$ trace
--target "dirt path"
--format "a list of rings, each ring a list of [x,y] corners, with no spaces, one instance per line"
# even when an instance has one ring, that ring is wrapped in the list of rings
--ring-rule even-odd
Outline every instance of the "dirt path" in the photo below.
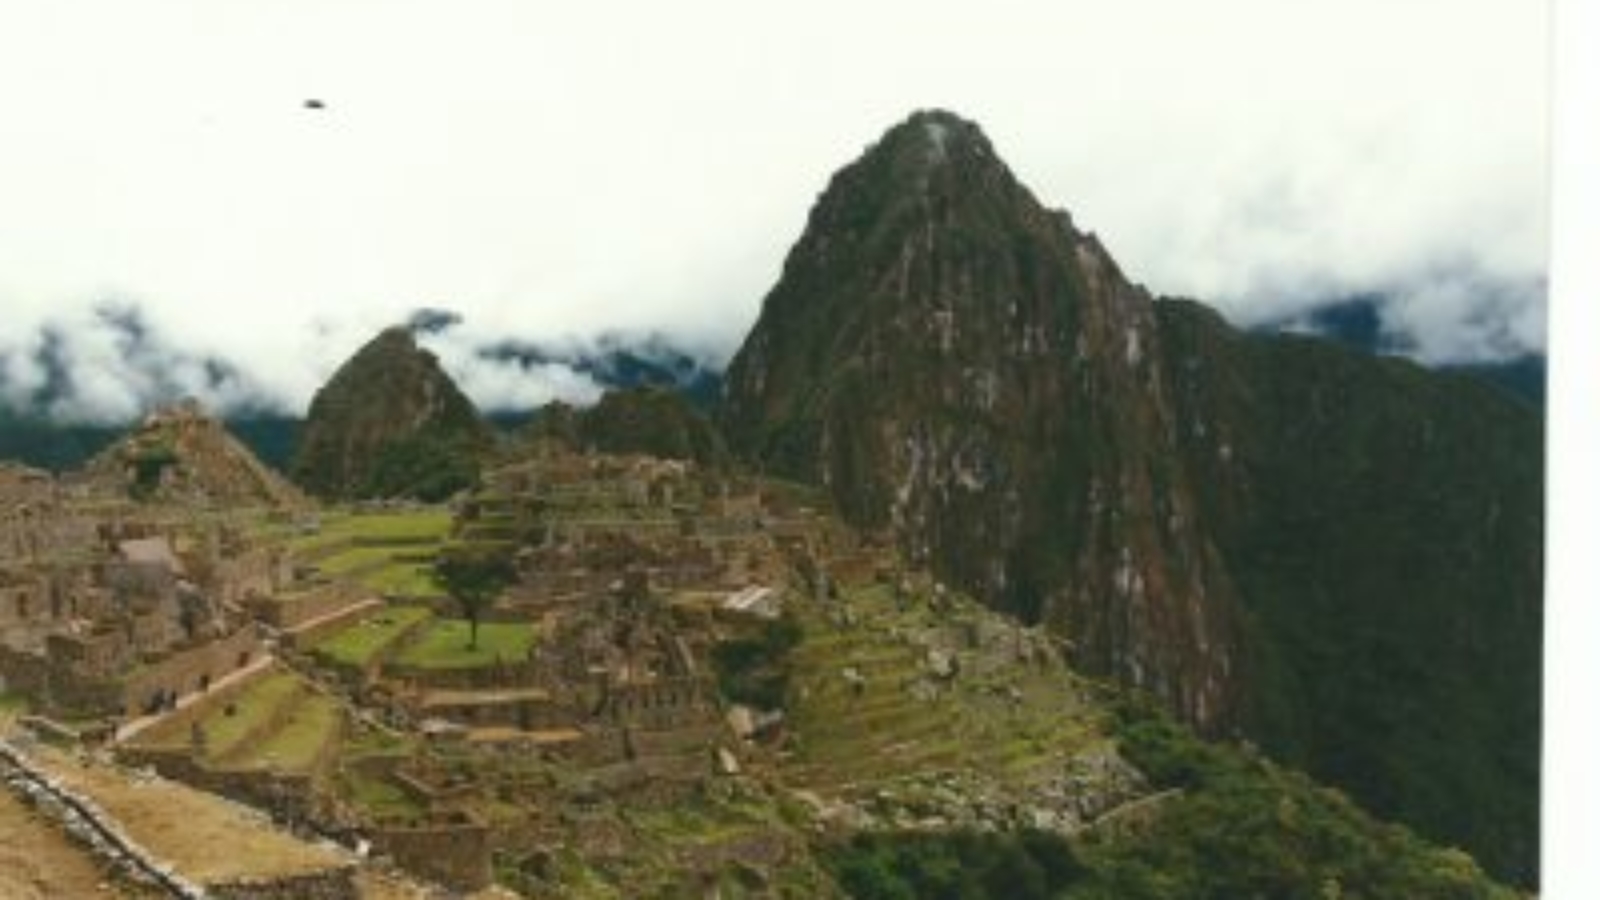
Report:
[[[133,775],[118,767],[102,763],[83,763],[60,751],[40,747],[33,757],[34,763],[78,795],[88,797],[121,826],[125,835],[155,858],[169,864],[190,881],[204,885],[243,879],[284,877],[322,871],[351,864],[347,855],[334,849],[295,838],[272,825],[264,816],[218,797],[165,779]]]
[[[114,883],[87,851],[75,843],[58,827],[9,791],[0,790],[0,896],[12,900],[65,900],[69,898],[155,897],[128,884]]]

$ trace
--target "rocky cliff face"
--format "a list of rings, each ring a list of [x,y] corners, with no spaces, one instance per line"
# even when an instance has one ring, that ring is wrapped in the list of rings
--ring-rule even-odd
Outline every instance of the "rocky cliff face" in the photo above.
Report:
[[[313,493],[330,498],[409,496],[437,500],[469,484],[476,473],[480,456],[493,444],[492,431],[431,354],[418,346],[409,330],[394,327],[381,333],[346,361],[312,400],[292,469],[293,478]]]
[[[1041,205],[1013,177],[975,126],[947,113],[924,112],[893,128],[827,186],[727,377],[721,421],[736,452],[768,470],[826,485],[847,518],[891,530],[908,552],[993,605],[1058,627],[1079,666],[1146,688],[1203,731],[1244,733],[1391,814],[1482,855],[1497,871],[1528,880],[1536,861],[1539,600],[1540,430],[1536,413],[1485,387],[1308,341],[1243,336],[1197,305],[1156,301],[1126,278],[1095,236]],[[1493,671],[1494,687],[1468,686]]]
[[[918,113],[833,178],[765,303],[760,320],[728,371],[724,423],[735,447],[774,471],[828,485],[844,512],[858,523],[890,527],[910,552],[980,596],[1027,619],[1055,621],[1074,642],[1079,663],[1151,690],[1202,727],[1227,721],[1234,698],[1235,593],[1213,545],[1198,528],[1193,491],[1177,459],[1177,439],[1151,297],[1128,281],[1096,238],[1077,230],[1066,215],[1046,210],[1019,184],[975,126],[946,113]]]

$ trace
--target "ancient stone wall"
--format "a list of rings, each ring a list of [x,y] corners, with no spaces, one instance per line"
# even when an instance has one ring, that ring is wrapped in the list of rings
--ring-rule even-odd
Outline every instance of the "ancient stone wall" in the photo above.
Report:
[[[179,652],[136,672],[124,681],[121,696],[121,707],[125,715],[139,715],[152,706],[158,697],[164,695],[178,697],[209,688],[212,683],[260,658],[264,650],[255,626],[247,625],[228,636]]]
[[[327,637],[350,626],[353,622],[381,608],[381,602],[375,600],[359,600],[308,625],[303,625],[284,633],[280,639],[284,647],[295,650],[312,647]]]
[[[238,882],[207,885],[206,896],[215,900],[359,900],[360,894],[355,879],[356,867],[352,865],[342,868],[260,881]]]
[[[55,601],[49,580],[41,574],[25,569],[11,569],[0,574],[0,643],[18,650],[38,652],[42,648],[46,637],[64,627],[60,603]]]
[[[218,601],[231,604],[245,604],[251,597],[268,596],[288,585],[291,579],[290,567],[282,553],[271,547],[254,547],[237,554],[213,560],[208,585]]]
[[[212,767],[195,758],[187,748],[165,747],[125,747],[118,749],[118,759],[127,766],[151,768],[164,778],[217,794],[264,811],[276,821],[293,824],[307,823],[313,820],[317,800],[313,775],[309,773],[284,773],[262,768],[224,768]],[[326,767],[336,753],[337,741],[329,741],[315,766]]]
[[[527,730],[539,730],[566,727],[578,719],[578,711],[547,696],[531,697],[517,697],[500,700],[490,694],[480,700],[469,696],[445,702],[426,701],[418,710],[424,716],[442,718],[474,727],[500,726]]]
[[[367,597],[369,592],[355,583],[344,581],[330,581],[295,593],[265,597],[256,601],[254,605],[259,616],[269,624],[282,629],[292,629],[306,622],[332,614]]]
[[[695,677],[662,678],[650,683],[609,686],[607,690],[601,714],[614,722],[669,728],[691,723],[703,717],[707,708],[706,696],[707,686],[703,680]]]
[[[465,690],[486,690],[498,688],[531,687],[540,682],[545,670],[538,660],[506,660],[497,664],[469,668],[449,669],[387,665],[384,670],[386,677],[414,688]]]
[[[464,819],[429,824],[380,827],[373,831],[372,840],[376,850],[392,857],[397,864],[408,871],[458,890],[471,891],[488,886],[492,880],[488,829],[482,823]]]
[[[26,694],[53,711],[68,711],[82,715],[112,714],[121,709],[122,687],[114,681],[82,677],[69,667],[56,663],[45,657],[16,651],[0,645],[0,688]]]

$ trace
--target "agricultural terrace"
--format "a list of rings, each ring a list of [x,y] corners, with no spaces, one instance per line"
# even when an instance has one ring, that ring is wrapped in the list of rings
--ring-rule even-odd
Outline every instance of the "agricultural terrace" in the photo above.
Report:
[[[400,652],[395,661],[398,666],[421,669],[455,669],[483,667],[503,662],[519,662],[526,659],[537,638],[537,628],[532,622],[484,622],[479,625],[476,648],[469,647],[470,623],[462,619],[435,620],[421,634],[420,638]]]
[[[432,612],[423,606],[391,606],[337,632],[314,646],[311,651],[318,658],[330,664],[363,670],[380,659],[383,654],[411,632],[433,617]]]
[[[439,596],[445,592],[433,576],[432,561],[452,528],[452,518],[449,510],[438,508],[373,513],[345,512],[325,516],[314,533],[298,535],[291,543],[291,550],[329,575],[351,579],[376,592],[391,598],[421,598]]]

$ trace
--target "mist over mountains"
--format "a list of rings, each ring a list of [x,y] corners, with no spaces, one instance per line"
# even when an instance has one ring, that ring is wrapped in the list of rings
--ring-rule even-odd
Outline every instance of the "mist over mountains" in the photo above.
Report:
[[[192,396],[226,420],[230,428],[267,463],[281,469],[288,466],[307,401],[274,384],[271,373],[256,373],[206,350],[183,346],[151,322],[140,306],[106,302],[85,315],[49,322],[25,339],[0,345],[0,456],[59,471],[81,464],[149,410]],[[657,332],[602,331],[589,339],[556,341],[511,336],[484,342],[462,333],[463,314],[442,307],[418,307],[404,323],[435,352],[490,421],[507,428],[529,420],[549,399],[588,406],[606,390],[643,386],[671,387],[704,409],[719,396],[726,350]],[[1395,296],[1375,292],[1331,299],[1303,314],[1261,322],[1254,330],[1310,333],[1371,354],[1418,357],[1422,343],[1403,317],[1395,315]],[[1483,358],[1437,366],[1484,378],[1534,404],[1543,405],[1545,362],[1542,350],[1504,338]],[[1507,335],[1510,331],[1486,321],[1479,330]]]
[[[267,464],[287,468],[306,407],[228,360],[180,347],[149,322],[137,306],[105,305],[71,327],[49,324],[17,349],[0,349],[0,456],[59,471],[79,465],[114,440],[145,412],[191,396],[216,413]],[[558,342],[508,338],[482,345],[459,335],[460,313],[432,307],[417,309],[405,322],[424,344],[435,350],[492,423],[508,427],[527,421],[549,399],[587,406],[608,389],[654,386],[677,389],[699,406],[711,403],[720,391],[722,358],[717,354],[657,333],[604,332],[587,341]]]

